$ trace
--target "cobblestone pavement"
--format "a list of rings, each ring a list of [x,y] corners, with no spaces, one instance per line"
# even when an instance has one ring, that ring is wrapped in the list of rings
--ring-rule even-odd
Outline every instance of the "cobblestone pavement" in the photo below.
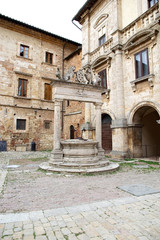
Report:
[[[34,240],[32,239],[41,240],[91,240],[160,240],[160,194],[154,194],[141,197],[132,197],[94,203],[72,207],[60,208],[49,210],[25,213],[9,214],[0,215],[0,235],[1,239],[10,240]]]
[[[34,239],[39,240],[63,240],[85,240],[89,239],[94,240],[130,240],[134,239],[143,240],[160,240],[160,194],[155,194],[136,197],[117,188],[119,186],[125,184],[135,184],[139,183],[147,185],[156,189],[160,189],[160,171],[147,169],[131,169],[127,167],[113,174],[105,174],[94,176],[72,176],[70,175],[62,176],[58,174],[47,174],[41,171],[37,171],[39,163],[48,159],[50,153],[46,152],[30,152],[24,153],[11,152],[7,153],[0,153],[0,184],[1,188],[0,192],[0,239],[11,240],[30,240]],[[7,169],[7,164],[11,167]]]

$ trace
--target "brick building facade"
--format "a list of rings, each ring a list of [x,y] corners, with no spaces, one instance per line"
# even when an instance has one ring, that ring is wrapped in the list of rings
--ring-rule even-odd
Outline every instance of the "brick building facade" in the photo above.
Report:
[[[23,23],[9,18],[2,15],[0,15],[0,151],[5,150],[31,150],[31,144],[36,143],[36,150],[48,150],[53,148],[54,100],[54,90],[50,85],[51,80],[56,78],[56,72],[59,67],[62,76],[64,75],[69,67],[74,64],[79,69],[81,65],[80,44]],[[64,100],[62,110],[62,129],[63,131],[65,108],[65,102]],[[69,137],[69,129],[65,128],[64,135]],[[70,62],[70,56],[72,52],[72,62]],[[73,109],[69,109],[72,113]],[[76,123],[80,123],[78,119]]]

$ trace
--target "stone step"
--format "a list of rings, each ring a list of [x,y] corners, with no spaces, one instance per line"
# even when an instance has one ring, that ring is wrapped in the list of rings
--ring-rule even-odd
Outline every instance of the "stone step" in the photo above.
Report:
[[[80,173],[84,174],[91,173],[100,173],[104,172],[113,171],[117,170],[119,168],[119,164],[115,163],[110,163],[106,166],[102,167],[92,168],[85,169],[79,168],[80,169],[72,168],[62,168],[54,167],[45,162],[40,165],[40,168],[43,170],[59,173],[64,173],[62,174],[68,173],[73,174]]]
[[[67,168],[80,169],[84,169],[88,168],[86,169],[95,168],[104,167],[108,165],[109,163],[110,162],[106,159],[105,161],[98,161],[95,163],[91,162],[93,163],[87,163],[67,162],[63,161],[65,162],[54,162],[50,164],[52,167],[61,168],[65,168],[63,169]]]
[[[64,163],[65,162],[75,163],[75,159],[76,159],[76,163],[79,164],[90,164],[100,162],[98,161],[102,160],[102,157],[101,157],[95,156],[97,157],[93,157],[85,158],[83,157],[79,158],[81,157],[72,158],[68,158],[64,157],[63,161],[64,159]],[[108,159],[104,157],[104,158],[103,161],[104,159],[108,161]]]

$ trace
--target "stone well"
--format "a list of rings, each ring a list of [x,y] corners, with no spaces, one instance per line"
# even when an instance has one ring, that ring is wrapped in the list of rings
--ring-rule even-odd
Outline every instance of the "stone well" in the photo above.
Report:
[[[109,163],[108,159],[104,156],[104,150],[102,149],[101,136],[101,116],[102,96],[101,94],[103,89],[101,87],[88,84],[83,84],[72,82],[67,82],[63,80],[53,80],[52,84],[54,87],[54,133],[53,144],[54,148],[51,154],[49,162],[46,162],[40,165],[40,168],[49,171],[57,172],[78,173],[92,173],[108,171],[117,169],[120,166],[117,164]],[[61,117],[60,119],[61,104],[64,99],[66,100],[79,101],[89,103],[93,103],[95,107],[96,115],[96,141],[92,140],[81,140],[77,139],[69,140],[61,140]]]
[[[98,151],[98,143],[97,141],[89,140],[85,140],[73,139],[71,140],[62,140],[61,143],[62,159],[58,159],[54,160],[52,159],[47,163],[42,163],[40,166],[41,169],[55,172],[59,172],[64,173],[62,172],[71,173],[90,173],[103,172],[108,171],[115,170],[120,166],[117,164],[109,163],[108,159]]]

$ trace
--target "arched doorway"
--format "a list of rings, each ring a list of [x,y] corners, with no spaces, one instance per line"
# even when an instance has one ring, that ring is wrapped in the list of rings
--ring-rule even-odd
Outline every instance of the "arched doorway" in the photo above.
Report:
[[[111,125],[112,121],[111,117],[107,114],[102,114],[102,147],[105,151],[106,152],[110,153],[108,152],[112,151],[112,132]]]
[[[75,130],[73,125],[71,125],[70,128],[70,139],[74,139],[74,132]]]
[[[149,106],[143,106],[136,111],[133,117],[133,125],[134,123],[133,132],[133,156],[136,157],[140,157],[155,158],[160,155],[160,124],[157,122],[160,118],[158,113],[153,107]]]

